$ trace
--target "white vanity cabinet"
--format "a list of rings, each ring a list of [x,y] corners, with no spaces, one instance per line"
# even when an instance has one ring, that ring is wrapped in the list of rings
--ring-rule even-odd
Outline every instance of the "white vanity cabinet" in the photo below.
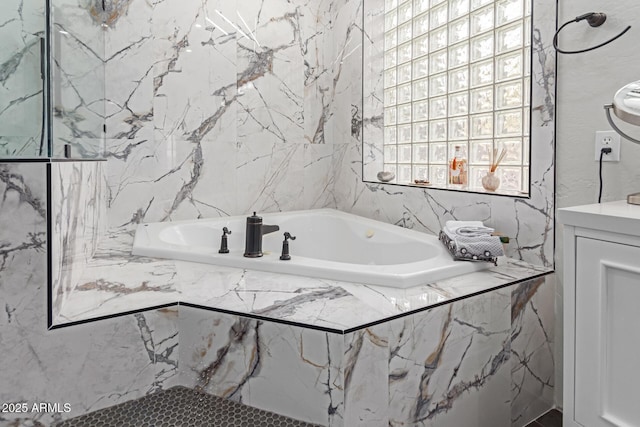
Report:
[[[587,427],[640,426],[640,206],[629,205],[623,201],[559,209],[558,218],[564,226],[564,260],[563,264],[564,304],[564,427],[582,426]]]

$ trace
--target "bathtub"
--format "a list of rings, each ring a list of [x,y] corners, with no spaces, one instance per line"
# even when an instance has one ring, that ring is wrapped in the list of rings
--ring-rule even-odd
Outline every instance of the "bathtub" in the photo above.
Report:
[[[323,209],[267,214],[262,214],[264,225],[279,225],[280,230],[263,236],[263,258],[245,258],[244,254],[246,217],[242,216],[186,221],[141,224],[137,227],[132,251],[133,255],[172,259],[280,273],[400,288],[416,286],[488,268],[489,263],[454,261],[435,236],[331,209]],[[291,261],[280,261],[284,231],[296,237],[296,241],[290,241]],[[229,254],[218,254],[223,226],[232,231],[228,238]]]

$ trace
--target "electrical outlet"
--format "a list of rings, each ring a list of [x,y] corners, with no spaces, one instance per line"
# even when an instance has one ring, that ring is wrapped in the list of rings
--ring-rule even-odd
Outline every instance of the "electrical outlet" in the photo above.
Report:
[[[602,148],[611,148],[612,152],[608,154],[604,154],[603,159],[604,162],[620,162],[620,135],[614,131],[597,131],[595,139],[595,160],[599,162]]]

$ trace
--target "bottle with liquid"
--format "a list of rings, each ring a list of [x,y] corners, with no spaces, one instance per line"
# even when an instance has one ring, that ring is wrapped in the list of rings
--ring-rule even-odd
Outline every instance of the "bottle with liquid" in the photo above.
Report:
[[[467,162],[465,150],[464,151],[462,146],[455,146],[454,156],[449,163],[449,184],[456,185],[466,186],[468,177],[467,166]]]

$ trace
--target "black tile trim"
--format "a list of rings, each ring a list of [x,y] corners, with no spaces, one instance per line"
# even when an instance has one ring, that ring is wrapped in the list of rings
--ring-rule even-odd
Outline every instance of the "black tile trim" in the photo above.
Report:
[[[340,335],[344,335],[364,329],[416,314],[438,307],[501,289],[541,278],[554,273],[554,271],[549,271],[521,279],[488,289],[427,306],[422,308],[410,311],[344,330],[313,325],[287,320],[270,318],[265,316],[250,313],[246,313],[212,307],[205,306],[197,304],[184,302],[175,302],[132,310],[56,325],[51,325],[51,318],[49,320],[49,330],[60,329],[73,326],[130,315],[143,312],[151,311],[174,306],[182,306],[241,317],[248,318],[307,329],[315,330]],[[49,306],[49,317],[51,317],[51,304]]]
[[[70,159],[62,158],[55,158],[43,157],[41,158],[0,158],[0,163],[43,163],[58,163],[81,162],[105,162],[109,160],[105,158],[68,158]]]
[[[404,317],[420,313],[441,306],[450,304],[487,293],[502,289],[507,287],[516,285],[541,278],[556,272],[554,271],[549,271],[532,276],[495,287],[463,296],[450,299],[446,301],[435,303],[429,306],[396,315],[377,321],[352,328],[347,329],[343,332],[346,334],[378,325]]]
[[[52,330],[61,329],[65,328],[94,322],[104,320],[127,316],[133,314],[141,313],[150,311],[154,311],[165,308],[172,307],[176,307],[180,304],[174,302],[170,303],[154,306],[112,314],[100,316],[62,324],[52,325],[47,329]]]
[[[50,159],[45,157],[43,158],[0,158],[0,163],[49,163]]]
[[[180,302],[172,302],[164,304],[132,310],[80,320],[62,324],[54,325],[50,325],[49,330],[60,329],[98,321],[111,319],[126,316],[133,314],[157,310],[169,307],[178,307],[182,306],[226,314],[269,322],[283,324],[303,328],[316,330],[341,335],[345,333],[342,330],[323,327],[279,319],[270,318],[263,316],[204,306],[196,304]]]
[[[45,32],[45,50],[46,60],[44,61],[45,65],[45,75],[44,90],[46,114],[43,114],[42,120],[44,121],[43,125],[46,126],[47,154],[51,155],[53,152],[53,122],[52,118],[53,114],[52,89],[52,74],[51,70],[52,56],[52,27],[51,4],[52,0],[45,0]],[[41,147],[41,154],[43,147]]]
[[[306,324],[298,322],[271,318],[264,316],[248,313],[238,312],[230,310],[209,307],[191,303],[186,303],[180,302],[179,305],[182,306],[226,314],[269,322],[288,325],[302,328],[316,330],[324,332],[342,335],[346,333],[343,330],[313,325]]]
[[[78,163],[85,162],[105,162],[108,160],[105,158],[52,158],[51,157],[50,162],[55,163],[61,163],[80,162]]]
[[[386,183],[378,181],[363,180],[363,183],[374,185],[384,185],[388,186],[391,185],[404,188],[411,188],[423,190],[445,191],[457,193],[478,195],[483,196],[493,196],[510,198],[515,199],[531,199],[531,193],[516,194],[494,193],[478,190],[477,191],[452,188],[430,186],[426,186],[414,184],[396,183]],[[529,168],[529,181],[531,177],[531,170],[530,166],[525,166]]]
[[[557,160],[557,148],[558,122],[558,89],[559,85],[558,74],[558,54],[556,51],[553,58],[554,60],[554,100],[553,123],[553,165],[554,171],[553,180],[554,178],[553,192],[552,196],[554,209],[553,215],[553,256],[551,262],[554,270],[556,266],[557,236],[557,211],[558,207],[557,200],[558,173]],[[555,28],[557,32],[559,25],[559,0],[556,0],[555,16],[556,16]],[[532,0],[532,14],[534,9],[534,3]],[[531,135],[530,137],[530,143],[532,143]]]
[[[46,206],[47,248],[47,254],[46,258],[47,266],[47,280],[46,284],[47,288],[47,328],[51,330],[53,321],[53,315],[52,311],[53,307],[53,271],[52,248],[52,199],[51,195],[52,191],[52,176],[51,163],[46,163]]]

